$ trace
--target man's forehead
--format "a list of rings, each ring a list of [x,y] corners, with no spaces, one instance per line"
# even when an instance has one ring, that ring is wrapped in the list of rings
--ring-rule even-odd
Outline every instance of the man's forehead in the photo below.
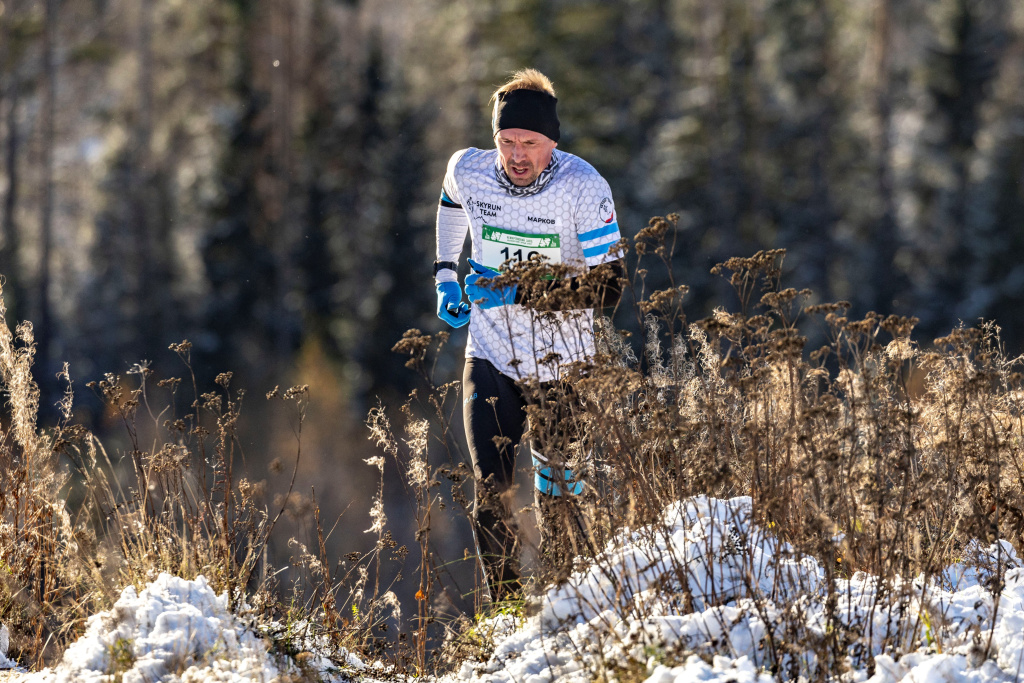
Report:
[[[533,141],[538,142],[549,141],[549,138],[540,133],[525,129],[510,128],[498,131],[496,138],[522,142],[529,141]]]

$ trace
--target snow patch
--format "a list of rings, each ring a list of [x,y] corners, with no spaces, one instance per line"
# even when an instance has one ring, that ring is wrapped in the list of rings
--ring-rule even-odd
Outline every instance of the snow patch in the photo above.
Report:
[[[17,664],[6,657],[9,651],[10,636],[8,627],[4,624],[0,624],[0,669],[9,669],[16,668]]]
[[[537,614],[523,621],[515,631],[496,639],[493,654],[487,662],[468,662],[442,682],[585,681],[626,668],[653,683],[696,681],[772,681],[770,651],[781,643],[824,638],[829,588],[835,601],[836,620],[857,634],[842,679],[854,682],[926,681],[979,682],[1014,680],[1024,673],[1024,569],[1012,546],[1004,540],[985,549],[976,543],[965,552],[965,562],[951,566],[935,581],[901,580],[888,584],[862,573],[829,584],[824,569],[812,558],[801,556],[754,523],[750,498],[722,500],[698,496],[667,508],[660,524],[619,535],[590,566],[541,597]],[[813,651],[783,656],[784,673],[806,677],[817,664]],[[895,643],[907,654],[895,659],[883,649]]]
[[[38,681],[49,683],[79,682],[94,683],[110,680],[110,674],[120,673],[123,683],[145,683],[155,681],[271,681],[281,673],[268,656],[268,643],[243,625],[228,609],[227,593],[217,596],[203,576],[189,581],[163,573],[140,593],[130,586],[124,589],[112,610],[90,617],[85,634],[67,649],[60,664],[39,674]]]
[[[202,576],[190,581],[163,573],[140,593],[133,587],[126,587],[111,610],[89,617],[85,634],[69,647],[58,665],[34,674],[25,674],[14,679],[20,683],[105,683],[118,677],[124,683],[196,683],[203,682],[246,683],[282,680],[297,669],[295,663],[271,652],[269,640],[229,610],[227,593],[217,595]],[[334,662],[313,652],[306,664],[329,682],[338,669]],[[358,658],[347,654],[346,666],[356,669],[366,668]]]
[[[773,680],[770,653],[779,644],[825,637],[829,604],[835,621],[855,634],[845,672],[828,672],[850,683],[912,681],[980,683],[1015,680],[1024,674],[1024,565],[1009,543],[972,544],[959,562],[928,583],[919,577],[888,584],[863,573],[829,583],[823,568],[814,559],[802,556],[755,524],[749,497],[726,500],[698,497],[669,506],[659,524],[620,533],[590,566],[538,598],[528,619],[501,614],[477,627],[493,636],[493,652],[486,661],[468,661],[435,683],[511,683],[582,682],[629,672],[629,678],[654,683],[693,681],[759,683]],[[123,683],[272,682],[296,673],[294,661],[274,654],[269,639],[228,610],[227,595],[216,595],[202,576],[191,582],[164,574],[140,592],[126,587],[112,610],[90,618],[85,635],[69,648],[58,666],[35,674],[16,674],[17,683],[99,683],[118,673]],[[395,679],[380,662],[369,667],[352,654],[327,658],[325,649],[303,640],[302,649],[311,652],[303,666],[324,681]],[[784,677],[792,672],[805,676],[817,665],[813,650],[783,655]],[[14,665],[6,659],[6,642],[0,629],[0,667]],[[895,658],[885,647],[894,643],[906,654]],[[284,627],[272,629],[281,639]]]

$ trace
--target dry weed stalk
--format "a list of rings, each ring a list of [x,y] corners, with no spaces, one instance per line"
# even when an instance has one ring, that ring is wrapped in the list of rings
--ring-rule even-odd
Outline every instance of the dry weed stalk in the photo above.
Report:
[[[69,411],[62,409],[64,420],[49,436],[37,429],[39,390],[30,373],[35,350],[31,323],[21,323],[14,334],[4,322],[6,311],[0,288],[0,387],[7,396],[7,432],[0,432],[0,610],[0,623],[8,624],[12,632],[11,653],[35,665],[53,659],[104,595],[89,554],[96,539],[82,519],[73,519],[66,505],[64,491],[70,478],[59,462],[60,453],[81,437],[81,431],[70,423]]]
[[[101,443],[71,419],[73,397],[68,369],[61,373],[69,388],[59,406],[63,421],[45,434],[36,424],[40,392],[30,373],[34,351],[31,325],[24,322],[14,335],[5,324],[0,324],[0,381],[7,396],[10,430],[0,434],[0,606],[0,621],[12,630],[10,656],[28,667],[53,662],[80,632],[87,617],[111,606],[124,585],[142,586],[163,571],[188,579],[203,573],[215,588],[228,593],[232,609],[240,609],[249,596],[248,614],[267,624],[282,613],[274,577],[279,573],[267,564],[267,546],[273,529],[294,497],[295,472],[274,514],[262,502],[265,483],[249,481],[239,467],[244,463],[238,432],[243,393],[230,390],[230,372],[216,377],[219,391],[201,394],[190,364],[190,343],[172,344],[188,372],[194,397],[183,414],[176,413],[181,380],[173,377],[156,383],[168,403],[164,409],[154,410],[148,363],[139,363],[123,378],[109,374],[100,382],[90,384],[124,426],[128,442],[121,458],[111,458]],[[314,626],[315,633],[337,633],[337,615],[332,600],[338,589],[330,572],[319,572],[304,590],[321,598],[326,618]],[[281,397],[296,409],[296,470],[301,454],[301,429],[308,400],[307,387],[292,387]],[[320,557],[325,560],[324,533],[314,499]],[[308,608],[294,619],[310,624]],[[0,296],[0,319],[6,313]]]
[[[825,570],[825,581],[806,590],[825,590],[826,624],[819,635],[807,632],[800,600],[780,594],[765,595],[750,581],[747,593],[766,625],[766,663],[783,677],[830,675],[870,659],[878,642],[894,653],[918,646],[926,628],[921,617],[890,620],[881,633],[871,614],[927,614],[926,602],[904,578],[941,579],[941,569],[1002,538],[1018,540],[1024,527],[1024,390],[1021,386],[1021,359],[1005,356],[995,324],[955,330],[923,352],[912,336],[916,320],[870,313],[861,319],[848,318],[849,303],[812,304],[812,292],[783,288],[781,249],[728,260],[713,270],[729,279],[739,302],[738,311],[718,310],[704,321],[688,322],[681,307],[687,288],[668,279],[668,286],[650,291],[646,261],[670,264],[677,217],[655,218],[633,241],[641,262],[628,281],[645,338],[636,345],[606,319],[597,321],[597,357],[570,370],[574,389],[583,401],[556,428],[582,436],[576,445],[589,486],[580,500],[594,564],[601,565],[601,550],[621,532],[657,522],[668,505],[695,495],[752,497],[757,523],[788,544],[778,563],[800,554],[814,556]],[[533,261],[513,266],[500,283],[547,290],[565,268]],[[853,598],[848,578],[861,571],[880,577],[874,601],[850,623],[839,616]],[[687,611],[695,609],[689,584],[693,569],[666,558],[671,567],[665,577],[666,599]],[[430,338],[412,330],[398,347],[428,380]],[[430,388],[438,443],[450,451],[448,416]],[[551,426],[554,413],[539,400],[531,409],[531,424]],[[587,563],[574,553],[564,553],[561,577]],[[942,638],[942,614],[929,617],[929,637]],[[818,348],[806,348],[810,332],[827,341]],[[629,576],[608,576],[614,584],[631,581]],[[997,587],[1005,565],[992,572]],[[711,598],[724,602],[738,599],[731,594]]]

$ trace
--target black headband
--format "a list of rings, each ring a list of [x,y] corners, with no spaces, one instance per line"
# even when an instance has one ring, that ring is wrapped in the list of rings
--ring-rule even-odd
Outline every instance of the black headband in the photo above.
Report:
[[[559,139],[559,122],[556,111],[557,98],[546,92],[524,89],[518,89],[501,93],[496,99],[492,121],[493,134],[505,129],[521,129],[533,131],[544,135],[556,143]]]

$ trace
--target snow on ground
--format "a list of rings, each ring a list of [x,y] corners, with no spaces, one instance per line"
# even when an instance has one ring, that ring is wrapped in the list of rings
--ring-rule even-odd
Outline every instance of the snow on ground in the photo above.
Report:
[[[592,680],[601,672],[629,671],[631,679],[662,683],[673,681],[770,681],[771,651],[778,652],[790,676],[808,676],[817,662],[810,648],[786,656],[783,645],[825,638],[827,584],[823,568],[811,559],[799,556],[751,522],[750,498],[723,500],[694,498],[667,509],[662,523],[618,538],[591,567],[543,596],[537,614],[514,625],[500,627],[494,653],[486,663],[465,663],[457,674],[444,680],[494,683]],[[952,565],[940,579],[945,587],[918,581],[887,587],[864,573],[833,583],[837,620],[856,635],[844,664],[850,669],[844,680],[867,681],[870,660],[876,665],[871,683],[894,681],[1011,681],[1024,671],[1024,571],[1010,544],[1004,542],[989,548],[972,548],[970,565]],[[998,609],[988,586],[998,562],[1006,571]],[[911,654],[895,659],[884,651],[888,642]]]
[[[16,667],[16,663],[8,659],[7,656],[9,645],[9,630],[7,626],[0,624],[0,669],[8,669]]]
[[[622,534],[592,564],[573,575],[566,584],[549,590],[527,609],[528,618],[498,615],[477,625],[477,633],[491,638],[494,650],[486,661],[465,663],[435,683],[533,683],[594,680],[598,675],[661,683],[677,681],[771,681],[772,652],[783,661],[787,673],[807,676],[817,664],[812,647],[786,648],[785,644],[813,642],[825,638],[829,603],[839,624],[853,634],[842,679],[851,683],[905,681],[991,682],[1016,680],[1024,670],[1024,568],[1008,542],[970,549],[963,564],[951,565],[937,582],[909,581],[890,587],[865,574],[833,582],[831,604],[824,569],[812,559],[798,556],[751,521],[751,499],[719,500],[699,497],[669,507],[661,524]],[[382,671],[348,654],[341,663],[317,656],[306,659],[300,672],[292,660],[275,653],[269,640],[228,610],[226,595],[215,595],[203,578],[188,581],[164,574],[142,591],[126,588],[112,610],[90,618],[86,634],[68,649],[60,665],[39,673],[18,673],[16,683],[97,682],[119,673],[124,683],[285,680],[289,674],[317,672],[324,681],[371,680]],[[997,566],[1004,569],[998,601],[992,592]],[[1,647],[0,668],[9,664]],[[909,654],[893,656],[892,645]]]
[[[189,581],[163,573],[139,594],[134,587],[125,588],[112,609],[90,618],[84,635],[67,649],[61,662],[55,667],[31,674],[23,672],[9,679],[10,683],[104,683],[119,678],[124,683],[154,683],[158,681],[189,683],[220,681],[233,683],[274,681],[283,679],[282,674],[302,673],[293,662],[272,652],[269,641],[229,610],[227,592],[217,596],[203,577]],[[325,680],[331,680],[338,665],[325,658],[307,659],[303,666],[319,671]],[[14,664],[6,659],[6,644],[1,642],[0,668]],[[365,668],[354,656],[347,663],[350,667]]]

